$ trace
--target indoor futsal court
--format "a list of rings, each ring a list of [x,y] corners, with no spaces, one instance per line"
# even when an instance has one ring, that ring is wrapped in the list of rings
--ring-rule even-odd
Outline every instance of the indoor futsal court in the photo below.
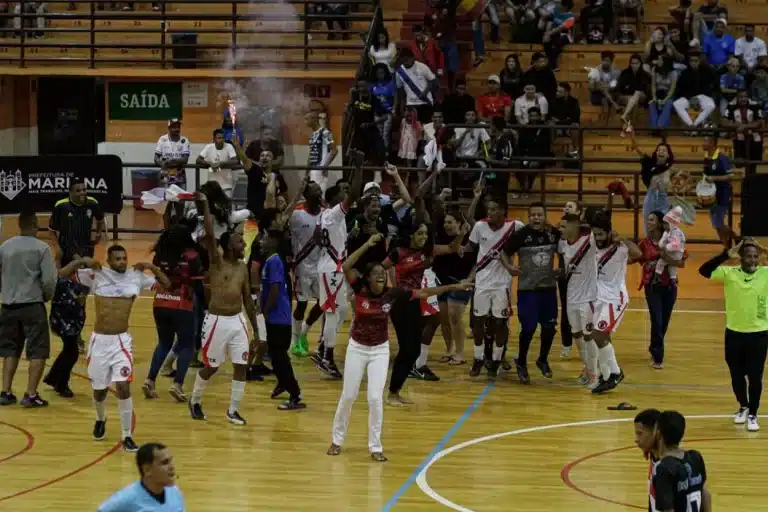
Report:
[[[690,245],[691,258],[680,276],[679,297],[667,338],[664,370],[652,370],[648,355],[649,323],[644,297],[637,289],[640,268],[634,265],[628,273],[631,306],[613,342],[627,378],[615,391],[596,397],[574,383],[581,367],[575,349],[568,360],[559,359],[559,333],[550,358],[555,377],[547,382],[531,363],[532,386],[523,386],[507,372],[490,384],[486,377],[468,378],[469,365],[451,366],[437,362],[445,347],[439,332],[432,346],[430,366],[442,379],[439,383],[408,380],[405,391],[416,403],[408,408],[385,407],[383,442],[388,463],[373,463],[367,451],[367,409],[364,386],[353,411],[349,432],[341,456],[326,456],[332,423],[342,381],[327,381],[308,359],[293,360],[308,408],[298,412],[280,412],[269,398],[273,381],[248,383],[241,410],[249,425],[241,429],[227,423],[224,416],[229,396],[229,364],[212,381],[204,400],[208,422],[193,422],[186,405],[177,403],[166,393],[171,381],[158,379],[159,400],[146,401],[140,391],[157,338],[148,296],[136,301],[131,322],[136,364],[133,391],[136,409],[134,438],[138,444],[160,440],[172,449],[179,484],[190,511],[335,511],[424,510],[577,512],[647,510],[648,463],[633,443],[633,411],[610,411],[606,408],[625,401],[639,408],[678,409],[689,420],[684,445],[703,452],[714,506],[721,511],[768,511],[765,485],[768,451],[764,433],[749,434],[730,420],[736,407],[723,357],[723,329],[721,289],[698,275],[697,266],[720,249],[714,245]],[[138,478],[133,455],[121,451],[115,397],[108,398],[107,440],[92,441],[94,415],[83,356],[71,385],[77,397],[66,401],[44,386],[42,395],[51,401],[49,408],[28,410],[15,406],[0,408],[0,512],[91,511],[115,491]],[[127,235],[120,241],[130,249],[131,263],[149,259],[150,235]],[[125,211],[121,225],[145,225],[156,220]],[[702,218],[688,233],[690,237],[713,236]],[[516,354],[517,319],[512,319],[509,354]],[[27,371],[23,362],[13,387],[23,391]],[[631,234],[629,214],[619,213],[624,234]],[[90,298],[84,337],[90,334],[93,307]],[[15,231],[15,221],[6,219],[5,236]],[[346,346],[346,324],[339,336],[339,345]],[[314,349],[318,326],[309,337]],[[60,348],[60,340],[53,339],[54,355]],[[539,353],[536,339],[531,354]],[[470,356],[471,340],[464,351]],[[193,386],[188,377],[185,391]]]

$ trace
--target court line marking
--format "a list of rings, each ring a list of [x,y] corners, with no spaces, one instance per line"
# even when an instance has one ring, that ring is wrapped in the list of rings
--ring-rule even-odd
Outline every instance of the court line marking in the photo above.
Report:
[[[406,482],[402,485],[382,508],[382,512],[387,512],[391,510],[398,501],[413,484],[419,475],[423,473],[425,469],[435,458],[442,451],[445,446],[471,415],[482,403],[495,386],[495,382],[489,382],[483,390],[465,410],[453,425],[440,440],[429,453],[421,464],[415,469]]]
[[[4,421],[0,421],[0,425],[4,425],[13,429],[23,434],[26,438],[26,444],[23,448],[12,454],[4,457],[0,459],[0,463],[4,463],[25,453],[33,448],[35,444],[35,439],[34,435],[27,430],[14,424],[8,423]]]
[[[446,507],[462,512],[476,512],[471,509],[452,502],[435,491],[428,483],[426,475],[430,467],[443,458],[452,453],[477,444],[510,436],[564,428],[615,423],[625,423],[634,421],[634,416],[625,418],[615,418],[545,425],[542,425],[493,434],[469,440],[440,451],[422,465],[421,469],[416,478],[416,485],[430,498]],[[686,420],[693,419],[719,419],[732,418],[732,415],[693,415],[686,416]]]

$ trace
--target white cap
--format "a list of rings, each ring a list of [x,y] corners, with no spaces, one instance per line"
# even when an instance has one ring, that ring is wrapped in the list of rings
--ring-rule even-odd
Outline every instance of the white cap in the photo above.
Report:
[[[175,124],[181,124],[181,120],[177,118],[173,118],[168,121],[168,127],[169,127]]]
[[[715,20],[715,24],[722,23],[726,28],[728,25],[727,19],[723,18],[719,18]]]
[[[490,75],[488,78],[488,82],[490,82],[501,83],[500,77],[497,75]]]
[[[364,196],[366,194],[373,189],[381,190],[379,185],[375,182],[368,182],[364,187],[363,192]]]

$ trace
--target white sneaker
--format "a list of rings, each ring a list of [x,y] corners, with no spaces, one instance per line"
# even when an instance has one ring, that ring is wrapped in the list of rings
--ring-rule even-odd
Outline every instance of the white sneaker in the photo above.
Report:
[[[757,417],[750,414],[747,418],[747,430],[751,432],[756,432],[760,430],[760,426]]]
[[[592,390],[594,389],[599,385],[600,381],[598,374],[591,374],[590,372],[589,377],[589,382],[587,386],[588,390]]]
[[[572,349],[572,346],[563,346],[561,350],[560,357],[562,359],[568,359],[570,353]]]
[[[589,382],[589,374],[586,368],[584,367],[583,367],[580,375],[577,380],[577,382],[581,385],[587,385]]]
[[[747,419],[748,412],[748,408],[744,407],[741,407],[738,412],[734,415],[733,419],[733,423],[736,424],[740,425],[745,423]]]

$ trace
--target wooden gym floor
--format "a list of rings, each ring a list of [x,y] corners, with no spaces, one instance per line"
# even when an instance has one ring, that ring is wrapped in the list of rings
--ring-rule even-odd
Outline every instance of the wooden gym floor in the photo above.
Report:
[[[140,390],[156,340],[149,298],[138,299],[131,322],[136,364],[135,397],[137,443],[160,440],[173,449],[178,477],[190,511],[305,510],[438,510],[446,506],[462,511],[613,511],[646,509],[647,464],[633,444],[632,412],[610,412],[605,407],[626,401],[643,408],[678,409],[689,417],[686,446],[701,449],[708,464],[709,484],[718,510],[768,511],[763,487],[768,451],[764,433],[749,434],[729,422],[735,406],[722,353],[723,318],[719,289],[695,274],[699,264],[718,249],[713,246],[695,246],[681,277],[680,298],[668,332],[666,368],[657,372],[648,366],[649,321],[642,295],[637,291],[638,267],[631,268],[628,284],[633,301],[615,339],[617,354],[628,378],[615,392],[597,398],[573,384],[580,368],[575,351],[567,362],[559,359],[559,336],[552,353],[553,381],[544,380],[531,363],[532,386],[522,387],[508,374],[493,382],[467,377],[468,366],[446,366],[435,361],[445,347],[439,334],[433,344],[430,365],[443,381],[432,383],[409,380],[405,389],[416,404],[407,409],[386,408],[383,442],[389,462],[373,463],[367,455],[367,412],[364,389],[354,411],[344,452],[338,457],[325,456],[341,382],[327,382],[307,359],[294,362],[309,408],[297,413],[278,412],[269,397],[274,380],[248,384],[241,411],[250,424],[241,429],[228,424],[223,415],[229,399],[229,368],[215,378],[203,399],[209,421],[192,422],[185,405],[175,403],[166,392],[169,382],[159,379],[160,400],[146,402]],[[133,456],[120,451],[116,398],[109,397],[107,441],[96,442],[90,438],[94,418],[84,358],[80,358],[72,384],[77,397],[64,401],[45,388],[42,393],[52,404],[46,409],[26,411],[18,406],[0,408],[0,509],[5,512],[94,510],[111,493],[137,478]],[[125,238],[134,262],[146,258],[148,237]],[[27,368],[23,362],[14,387],[23,392]],[[512,319],[511,353],[516,345],[517,319]],[[83,336],[90,334],[93,307]],[[535,340],[531,360],[536,358],[539,343]],[[345,346],[346,325],[338,339]],[[469,341],[465,356],[471,357]],[[185,386],[191,391],[191,376]]]

